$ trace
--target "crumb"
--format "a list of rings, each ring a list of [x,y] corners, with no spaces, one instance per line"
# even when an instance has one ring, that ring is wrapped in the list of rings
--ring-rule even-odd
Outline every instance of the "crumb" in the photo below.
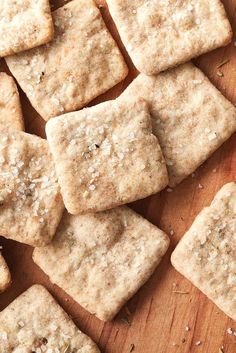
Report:
[[[232,328],[228,328],[227,331],[228,334],[231,335],[233,334],[233,332]]]
[[[201,341],[197,341],[195,344],[196,346],[200,346],[202,343]]]

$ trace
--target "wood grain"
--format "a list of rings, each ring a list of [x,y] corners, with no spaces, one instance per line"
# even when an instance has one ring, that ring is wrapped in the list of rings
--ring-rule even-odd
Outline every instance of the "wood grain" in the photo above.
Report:
[[[169,252],[152,277],[127,305],[131,314],[129,315],[130,326],[121,320],[127,316],[127,310],[123,309],[112,323],[103,323],[89,314],[76,303],[64,292],[49,282],[46,275],[31,261],[32,248],[0,237],[0,243],[3,247],[3,253],[9,265],[13,278],[12,286],[4,293],[0,295],[0,311],[22,292],[35,282],[45,285],[81,329],[95,340],[103,353],[129,353],[134,343],[134,353],[219,353],[219,347],[224,346],[224,353],[236,353],[236,337],[227,333],[226,329],[233,326],[236,331],[236,323],[229,319],[201,293],[173,269],[170,264],[169,257],[175,246],[201,209],[210,203],[217,190],[224,184],[235,179],[236,163],[236,140],[234,135],[206,162],[197,170],[194,177],[190,177],[183,182],[170,193],[164,191],[159,194],[132,204],[133,208],[149,220],[168,233],[173,230]],[[233,43],[226,48],[220,49],[199,58],[195,62],[226,97],[236,104],[236,48]],[[106,23],[121,49],[130,68],[130,73],[125,81],[91,103],[92,105],[105,100],[117,97],[137,74],[120,40],[104,1],[99,1],[104,7],[101,11]],[[22,91],[21,96],[27,132],[33,133],[44,137],[44,123],[30,105]],[[235,33],[236,33],[236,0],[225,0],[224,3]],[[217,76],[217,64],[228,58],[228,63],[222,67],[223,77]],[[8,71],[2,59],[0,63],[0,70]],[[173,293],[173,288],[189,293],[185,294]],[[202,342],[199,346],[195,345],[198,340]],[[55,6],[66,2],[58,1]],[[185,330],[186,326],[190,327],[189,331]],[[204,188],[199,188],[200,183]]]

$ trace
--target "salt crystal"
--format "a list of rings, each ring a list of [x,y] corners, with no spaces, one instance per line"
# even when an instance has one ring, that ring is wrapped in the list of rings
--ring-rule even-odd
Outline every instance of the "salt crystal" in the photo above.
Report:
[[[90,191],[94,191],[96,188],[97,187],[93,184],[91,184],[90,186],[89,184],[89,189]]]

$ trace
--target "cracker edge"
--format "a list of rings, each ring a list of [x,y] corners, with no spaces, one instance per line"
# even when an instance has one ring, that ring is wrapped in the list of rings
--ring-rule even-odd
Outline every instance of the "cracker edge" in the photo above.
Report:
[[[1,293],[7,289],[10,285],[12,281],[11,276],[10,270],[9,269],[7,265],[5,260],[1,254],[0,255],[0,262],[2,258],[2,262],[3,268],[5,270],[4,273],[4,281],[2,286],[0,286],[0,293]]]
[[[42,45],[49,43],[54,37],[55,32],[54,28],[54,24],[52,16],[52,14],[49,1],[48,2],[46,8],[44,11],[44,16],[47,17],[48,24],[47,29],[48,33],[47,37],[45,34],[44,39],[42,38],[36,42],[35,43],[35,44],[29,47],[30,46],[21,45],[21,48],[23,48],[16,51],[15,51],[11,48],[7,50],[5,50],[5,52],[0,53],[0,58],[3,58],[9,56],[15,55],[22,52],[35,48],[36,48]],[[45,31],[45,26],[43,30]]]
[[[141,58],[140,53],[141,52],[133,54],[127,48],[128,44],[126,45],[123,39],[124,38],[123,34],[121,35],[119,27],[120,27],[120,22],[118,25],[117,16],[113,14],[117,11],[114,9],[113,4],[116,0],[107,0],[108,9],[111,16],[115,24],[115,26],[118,32],[122,42],[133,64],[139,72],[147,75],[148,76],[157,75],[167,70],[175,68],[189,61],[197,58],[200,56],[210,52],[219,48],[225,47],[230,44],[233,38],[233,31],[232,26],[230,22],[224,5],[221,0],[218,0],[219,11],[222,15],[222,23],[225,23],[224,29],[225,27],[225,35],[224,40],[221,40],[222,44],[214,45],[211,49],[207,49],[195,55],[185,55],[185,58],[174,60],[171,64],[167,64],[159,65],[159,69],[151,68],[152,69],[146,68],[145,62],[148,58]]]
[[[26,296],[27,296],[28,292],[33,291],[39,292],[45,297],[47,296],[53,304],[53,306],[57,308],[57,309],[70,323],[74,325],[78,332],[89,339],[91,344],[91,349],[90,353],[101,353],[97,345],[92,338],[79,329],[70,316],[58,302],[54,297],[43,285],[39,284],[33,284],[27,289],[19,295],[6,307],[1,312],[0,310],[0,315],[4,314],[5,310],[10,310],[12,306],[18,304],[18,301],[22,302],[22,299]]]
[[[1,70],[0,75],[0,80],[2,77],[4,81],[5,79],[9,81],[9,85],[11,85],[12,91],[16,96],[17,104],[17,110],[16,114],[17,114],[20,120],[19,121],[19,125],[21,125],[21,130],[18,131],[25,131],[25,126],[23,114],[19,91],[17,87],[17,85],[13,77],[5,72]],[[11,126],[8,127],[11,128]]]
[[[134,215],[146,223],[154,230],[156,230],[161,233],[163,246],[162,247],[163,251],[162,254],[157,261],[150,266],[142,276],[138,278],[136,282],[137,286],[136,290],[135,290],[129,295],[120,302],[116,309],[108,314],[104,309],[102,314],[93,313],[83,306],[62,287],[56,282],[52,278],[39,264],[37,257],[40,256],[37,251],[41,252],[44,248],[38,248],[40,249],[35,248],[32,254],[32,258],[37,267],[45,274],[50,282],[55,285],[63,291],[68,296],[90,314],[96,317],[100,320],[106,322],[112,321],[126,303],[137,294],[138,291],[149,281],[151,277],[157,269],[167,252],[170,245],[170,239],[168,235],[164,231],[136,212],[128,206],[122,205],[117,208],[121,208],[128,209],[129,213],[131,211]],[[66,211],[71,217],[80,217],[80,215],[71,215]],[[102,211],[100,212],[102,213],[110,210]]]
[[[192,238],[192,234],[189,234],[194,223],[197,219],[201,218],[201,217],[205,210],[206,210],[210,209],[213,202],[216,201],[220,200],[220,197],[225,194],[225,190],[231,185],[233,186],[233,184],[236,190],[236,183],[234,182],[229,182],[225,184],[217,191],[217,192],[213,198],[209,206],[204,207],[198,214],[195,218],[189,229],[184,233],[183,237],[182,237],[172,253],[170,259],[170,261],[172,265],[175,269],[177,271],[193,286],[199,291],[205,295],[209,301],[210,301],[225,314],[225,315],[234,320],[236,320],[236,317],[234,317],[226,310],[213,299],[211,298],[207,292],[200,288],[192,282],[190,278],[185,275],[183,270],[181,266],[179,266],[180,262],[178,260],[179,256],[178,255],[179,247],[181,250],[182,244],[184,242],[187,236],[191,236]]]

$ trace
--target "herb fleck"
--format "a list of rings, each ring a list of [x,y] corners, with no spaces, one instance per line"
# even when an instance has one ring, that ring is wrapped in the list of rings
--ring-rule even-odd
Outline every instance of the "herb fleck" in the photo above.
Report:
[[[174,290],[171,292],[178,294],[189,294],[189,292],[185,291],[178,290]]]
[[[132,344],[130,344],[129,353],[133,352],[135,348],[135,346],[132,342]]]
[[[227,64],[227,63],[231,60],[227,59],[218,64],[217,69],[218,69]]]
[[[131,313],[128,307],[126,305],[125,310],[126,313],[128,317],[129,315],[130,317]]]
[[[130,326],[131,326],[131,324],[129,320],[126,316],[125,316],[121,318],[121,322],[122,322]]]

